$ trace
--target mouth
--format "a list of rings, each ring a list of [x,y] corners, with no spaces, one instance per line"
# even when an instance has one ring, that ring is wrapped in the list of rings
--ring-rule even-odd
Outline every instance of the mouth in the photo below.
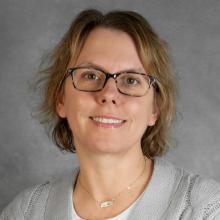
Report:
[[[126,120],[120,119],[113,117],[97,116],[93,116],[95,117],[89,117],[90,119],[98,125],[100,126],[104,125],[106,128],[106,126],[109,127],[107,126],[114,127],[118,127],[122,125],[126,122]]]

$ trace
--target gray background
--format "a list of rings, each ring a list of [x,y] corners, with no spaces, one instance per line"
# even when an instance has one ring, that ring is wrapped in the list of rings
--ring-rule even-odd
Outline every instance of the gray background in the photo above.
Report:
[[[126,9],[138,11],[148,19],[158,33],[168,42],[180,83],[180,95],[178,101],[178,107],[182,115],[175,125],[173,135],[176,141],[176,147],[171,149],[166,157],[175,164],[186,169],[215,179],[220,182],[220,150],[219,146],[220,140],[220,100],[219,96],[220,84],[220,0],[199,1],[195,0],[190,1],[174,0],[136,0],[102,0],[98,1],[84,0],[18,0],[9,0],[0,2],[0,117],[0,138],[1,142],[0,165],[0,210],[19,192],[29,186],[40,183],[57,175],[70,170],[78,164],[75,156],[71,154],[62,154],[48,139],[44,129],[37,121],[31,117],[30,96],[27,87],[29,81],[40,64],[40,58],[58,42],[68,27],[72,19],[80,10],[90,7],[107,10],[116,9]]]

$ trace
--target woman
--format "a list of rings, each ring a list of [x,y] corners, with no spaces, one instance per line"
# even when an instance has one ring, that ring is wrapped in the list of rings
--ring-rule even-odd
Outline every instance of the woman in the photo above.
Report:
[[[113,11],[104,15],[100,12],[95,10],[87,10],[80,13],[54,51],[51,57],[51,66],[42,72],[46,74],[45,95],[41,108],[44,117],[44,121],[52,126],[52,137],[58,148],[71,152],[76,152],[81,166],[74,170],[72,175],[29,188],[17,196],[14,200],[3,212],[0,219],[66,219],[70,220],[81,219],[170,219],[220,219],[220,185],[211,180],[207,180],[179,169],[159,157],[164,154],[167,148],[168,132],[172,121],[175,115],[175,81],[169,64],[169,60],[164,42],[159,38],[145,19],[137,13],[128,11]]]

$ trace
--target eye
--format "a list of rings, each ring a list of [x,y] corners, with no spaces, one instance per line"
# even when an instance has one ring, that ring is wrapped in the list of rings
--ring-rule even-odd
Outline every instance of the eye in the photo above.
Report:
[[[89,80],[98,80],[99,78],[98,74],[94,72],[90,71],[85,71],[87,72],[83,72],[81,76],[81,78]]]
[[[140,83],[138,79],[133,77],[130,77],[126,79],[126,84],[133,85],[135,85]]]
[[[122,78],[124,82],[125,85],[131,86],[135,85],[136,86],[141,84],[141,77],[137,74],[125,73],[127,74],[123,74],[123,78]]]
[[[131,73],[122,73],[118,79],[120,83],[121,86],[129,88],[139,88],[145,85],[146,81],[145,83],[145,79],[141,74]]]

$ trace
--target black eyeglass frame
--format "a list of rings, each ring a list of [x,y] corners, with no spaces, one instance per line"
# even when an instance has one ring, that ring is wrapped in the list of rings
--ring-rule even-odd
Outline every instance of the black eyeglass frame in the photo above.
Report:
[[[140,73],[132,71],[122,71],[114,73],[110,73],[98,68],[91,67],[87,67],[81,66],[80,67],[76,67],[68,68],[66,73],[65,78],[67,78],[70,74],[72,79],[72,83],[74,87],[74,88],[80,91],[87,92],[98,92],[102,90],[105,86],[107,82],[110,78],[113,78],[115,80],[117,89],[121,94],[129,96],[138,97],[144,96],[147,93],[148,89],[145,94],[141,95],[133,95],[125,93],[120,90],[117,85],[117,77],[124,73],[138,74],[140,75],[147,76],[149,80],[149,88],[150,90],[151,86],[157,89],[155,90],[158,91],[158,86],[157,81],[158,81],[156,77],[151,75],[151,74]],[[102,72],[105,76],[105,80],[103,85],[102,88],[95,90],[90,91],[88,90],[84,90],[78,89],[74,83],[73,76],[75,70],[80,69],[87,69],[85,68],[96,70]]]

